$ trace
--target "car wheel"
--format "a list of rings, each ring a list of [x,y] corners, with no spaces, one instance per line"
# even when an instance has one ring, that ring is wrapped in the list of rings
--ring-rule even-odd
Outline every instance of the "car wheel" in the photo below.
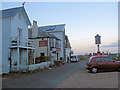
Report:
[[[91,71],[93,73],[97,73],[98,71],[99,70],[95,67],[93,67]]]

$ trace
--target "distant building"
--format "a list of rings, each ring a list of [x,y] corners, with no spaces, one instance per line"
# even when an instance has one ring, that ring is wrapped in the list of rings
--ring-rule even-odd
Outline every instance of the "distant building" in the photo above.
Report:
[[[66,56],[66,62],[69,62],[70,61],[71,53],[71,47],[70,42],[67,35],[65,37],[65,44]]]
[[[48,32],[44,31],[43,27],[38,27],[37,22],[38,21],[33,21],[33,25],[32,28],[29,29],[29,39],[34,40],[34,45],[36,49],[35,52],[35,57],[38,58],[39,61],[41,57],[42,59],[40,60],[43,60],[43,57],[45,61],[50,60],[60,60],[61,45],[61,40],[56,37],[55,35],[47,33]]]
[[[32,43],[32,42],[28,40],[28,26],[31,25],[30,21],[24,8],[25,7],[17,7],[15,8],[6,9],[1,11],[0,12],[2,12],[2,18],[1,17],[0,19],[2,19],[2,49],[3,49],[2,52],[2,72],[4,73],[8,73],[10,71],[16,71],[23,70],[29,63],[29,57],[30,55],[33,61],[33,64],[35,60],[33,55],[34,51],[35,48],[33,48]],[[30,52],[32,53],[27,53]]]

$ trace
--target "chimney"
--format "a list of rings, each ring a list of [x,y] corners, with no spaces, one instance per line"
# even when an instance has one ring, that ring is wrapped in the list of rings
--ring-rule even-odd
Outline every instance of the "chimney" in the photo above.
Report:
[[[33,20],[32,33],[32,38],[36,38],[38,35],[38,28],[37,21]]]

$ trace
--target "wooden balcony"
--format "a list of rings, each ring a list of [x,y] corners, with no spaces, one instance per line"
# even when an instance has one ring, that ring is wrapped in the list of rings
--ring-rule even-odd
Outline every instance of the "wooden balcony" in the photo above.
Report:
[[[23,38],[15,37],[11,37],[10,40],[10,48],[17,48],[18,47],[23,48],[34,49],[34,47],[33,42],[35,41]]]

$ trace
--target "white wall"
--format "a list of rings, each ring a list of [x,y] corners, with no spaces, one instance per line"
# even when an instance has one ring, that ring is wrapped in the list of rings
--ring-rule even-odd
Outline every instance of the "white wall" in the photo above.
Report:
[[[10,42],[10,38],[11,28],[11,19],[9,18],[4,18],[6,19],[2,19],[2,72],[4,73],[8,73],[9,71],[9,67],[8,64],[9,66],[8,57],[8,50]]]
[[[2,74],[2,20],[1,18],[0,20],[0,74]],[[1,17],[1,15],[0,13],[0,19]]]
[[[35,58],[40,57],[40,53],[45,53],[45,56],[47,56],[47,47],[39,47],[39,41],[42,41],[42,39],[34,39],[35,52],[35,57],[37,57]],[[48,38],[48,57],[50,54],[49,41],[49,40]],[[45,38],[43,39],[47,41],[47,38]],[[33,40],[33,39],[32,38],[32,40]]]
[[[61,40],[61,50],[60,57],[64,57],[64,46],[65,48],[64,44],[65,46],[64,41],[65,41],[64,37],[65,39],[63,32],[55,32],[50,34],[53,34]]]
[[[28,39],[28,28],[24,18],[23,15],[20,14],[20,20],[17,14],[14,18],[13,16],[13,19],[11,21],[11,36],[13,37],[14,36],[18,36],[18,28],[22,29],[22,34],[23,38]]]
[[[68,56],[70,60],[70,54],[71,48],[66,48],[66,61],[67,63],[67,58]]]
[[[20,18],[17,16],[19,15],[17,15],[12,18],[13,17],[9,18],[3,18],[2,21],[2,63],[3,67],[2,65],[3,73],[8,73],[9,72],[9,68],[8,55],[8,49],[10,45],[10,37],[18,36],[18,28],[21,28],[23,32],[22,33],[22,37],[26,39],[28,39],[28,28],[24,18],[21,12]],[[16,53],[13,55],[16,56]],[[16,59],[15,57],[14,59]]]

